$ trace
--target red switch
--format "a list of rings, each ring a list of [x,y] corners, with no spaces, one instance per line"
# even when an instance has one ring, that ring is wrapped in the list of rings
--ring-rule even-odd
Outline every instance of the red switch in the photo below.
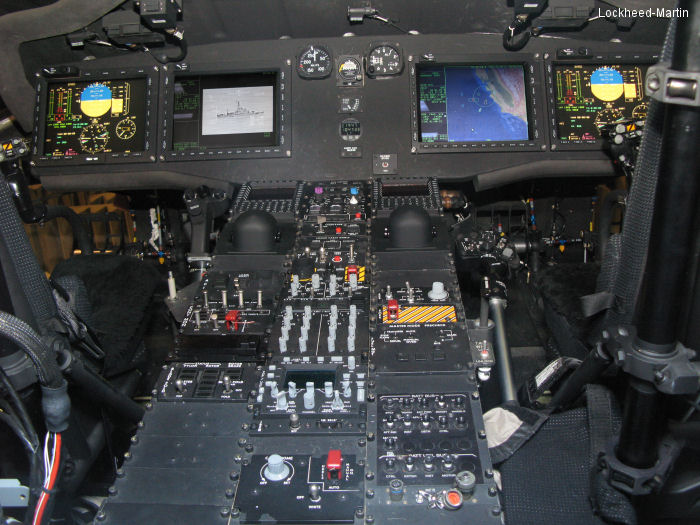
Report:
[[[358,279],[359,277],[359,273],[357,265],[349,265],[347,268],[347,273],[348,277],[353,274],[358,275]]]
[[[342,262],[342,258],[339,256],[337,255],[333,257],[333,262],[338,263]]]
[[[240,319],[240,311],[236,310],[231,310],[226,314],[225,318],[227,331],[231,331],[231,324],[233,324],[233,330],[234,332],[238,331],[238,327]]]
[[[342,227],[338,226],[335,229],[335,233],[338,234],[342,234]]]
[[[327,479],[335,479],[339,480],[342,479],[342,457],[341,450],[337,449],[331,449],[328,453],[326,465]]]
[[[361,219],[362,215],[361,212],[356,212],[355,217],[357,219]]]
[[[399,309],[398,302],[395,298],[388,301],[387,310],[387,316],[389,320],[398,320],[399,316]]]

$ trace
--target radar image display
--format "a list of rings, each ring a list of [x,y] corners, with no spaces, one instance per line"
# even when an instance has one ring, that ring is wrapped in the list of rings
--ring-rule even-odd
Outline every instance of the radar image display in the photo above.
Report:
[[[529,131],[524,69],[522,65],[431,65],[418,67],[418,101],[420,109],[420,138],[422,142],[472,142],[529,140]]]

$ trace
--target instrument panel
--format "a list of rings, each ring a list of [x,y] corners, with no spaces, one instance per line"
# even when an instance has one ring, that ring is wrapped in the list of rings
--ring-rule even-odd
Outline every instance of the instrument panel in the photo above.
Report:
[[[152,132],[152,78],[138,71],[133,77],[123,70],[120,75],[102,72],[95,74],[89,72],[76,79],[43,79],[38,88],[37,99],[41,101],[41,122],[37,121],[37,134],[35,140],[35,156],[42,160],[59,161],[67,163],[143,161],[143,155],[149,151]]]
[[[457,37],[422,35],[398,36],[393,41],[378,41],[369,37],[245,42],[192,46],[185,62],[154,67],[145,55],[131,54],[73,66],[74,76],[51,77],[52,71],[67,71],[61,68],[46,68],[38,80],[33,159],[35,171],[49,189],[120,189],[158,187],[181,188],[203,183],[215,186],[252,181],[291,181],[303,174],[322,180],[346,179],[361,180],[377,174],[409,179],[431,176],[443,179],[475,180],[481,188],[537,177],[611,175],[615,172],[603,150],[597,126],[619,119],[644,119],[648,102],[643,86],[647,66],[658,59],[657,48],[621,44],[577,42],[573,49],[586,49],[586,54],[561,55],[567,41],[534,40],[528,52],[505,53],[497,36],[471,34]],[[142,164],[135,170],[118,166],[125,161]],[[601,50],[615,46],[620,52],[595,52],[596,44]],[[70,173],[60,167],[70,163]]]
[[[650,99],[645,90],[645,78],[648,67],[653,63],[652,57],[635,55],[598,55],[592,61],[570,60],[559,60],[547,64],[547,75],[549,86],[549,101],[552,141],[559,149],[578,149],[587,150],[599,147],[602,143],[600,129],[604,125],[616,122],[645,121]]]

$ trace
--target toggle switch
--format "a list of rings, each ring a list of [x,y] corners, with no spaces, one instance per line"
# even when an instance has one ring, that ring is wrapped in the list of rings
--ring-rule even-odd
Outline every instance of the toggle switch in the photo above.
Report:
[[[303,396],[304,408],[307,410],[311,410],[315,408],[315,386],[313,382],[307,382],[305,392]]]

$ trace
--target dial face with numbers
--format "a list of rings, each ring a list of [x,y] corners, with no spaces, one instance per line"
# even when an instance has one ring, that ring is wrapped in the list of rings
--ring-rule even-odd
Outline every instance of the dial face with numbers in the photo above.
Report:
[[[105,125],[98,122],[94,122],[82,129],[79,138],[80,144],[83,150],[90,153],[97,153],[104,150],[109,139],[109,133]]]
[[[300,55],[297,64],[297,70],[299,75],[303,78],[312,78],[318,79],[328,77],[332,70],[332,60],[330,52],[325,47],[313,45],[310,45],[303,50]]]
[[[367,74],[374,77],[381,76],[390,76],[400,74],[403,68],[403,62],[401,52],[394,46],[386,44],[380,44],[373,48],[369,53],[366,59],[366,64]]]

